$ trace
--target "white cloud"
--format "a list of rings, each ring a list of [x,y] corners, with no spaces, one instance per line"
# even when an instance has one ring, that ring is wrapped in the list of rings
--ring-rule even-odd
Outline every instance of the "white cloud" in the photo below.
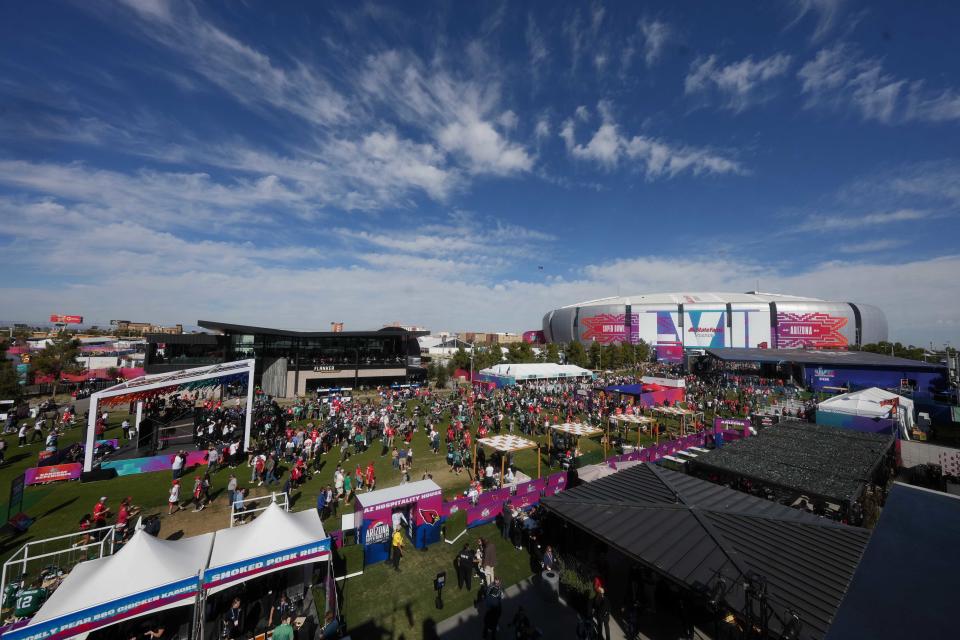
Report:
[[[874,229],[888,225],[904,222],[912,222],[929,218],[932,214],[928,211],[909,209],[900,209],[895,211],[883,212],[875,212],[857,216],[843,215],[825,215],[821,214],[808,216],[794,231],[806,231],[829,232],[862,229]]]
[[[625,161],[642,171],[647,179],[670,178],[686,172],[696,175],[709,174],[745,174],[746,170],[737,162],[707,149],[672,144],[656,138],[643,135],[628,137],[620,133],[618,126],[613,120],[611,104],[601,101],[598,109],[605,120],[585,144],[577,144],[574,119],[567,119],[559,132],[569,154],[578,160],[595,162],[606,170],[611,170]]]
[[[575,112],[575,116],[580,120],[586,122],[590,117],[590,113],[588,108],[584,105],[581,105],[576,108]]]
[[[534,131],[537,141],[548,138],[551,130],[549,118],[543,116],[537,120]]]
[[[816,17],[816,25],[810,41],[818,42],[831,32],[836,24],[844,6],[848,0],[791,0],[796,9],[796,16],[788,26],[790,28],[799,22],[810,13]]]
[[[666,46],[673,37],[672,29],[665,23],[658,20],[641,20],[640,25],[640,30],[643,36],[644,60],[647,67],[651,67],[657,63],[661,57]]]
[[[694,61],[685,80],[685,94],[699,94],[709,97],[714,94],[718,95],[724,106],[736,112],[740,112],[750,106],[767,99],[771,96],[770,81],[785,74],[791,62],[791,56],[784,54],[776,54],[772,56],[754,61],[753,57],[749,56],[743,60],[725,65],[718,63],[718,57],[714,55]]]
[[[535,69],[548,58],[549,52],[544,35],[537,25],[532,14],[528,14],[527,21],[527,26],[525,34],[527,46],[529,50],[531,63]]]
[[[500,115],[497,119],[497,123],[504,128],[508,130],[512,130],[516,128],[519,122],[518,116],[511,110],[507,110]]]
[[[839,252],[847,254],[855,254],[870,253],[884,251],[902,246],[906,243],[902,240],[888,239],[880,239],[876,240],[868,240],[857,242],[845,243],[839,246]]]
[[[815,57],[802,66],[798,73],[802,91],[807,96],[806,107],[836,110],[852,110],[865,120],[874,120],[887,125],[910,121],[943,122],[960,120],[960,95],[950,87],[937,93],[926,90],[923,81],[911,82],[885,71],[882,61],[875,58],[864,58],[854,47],[841,43],[819,50]]]

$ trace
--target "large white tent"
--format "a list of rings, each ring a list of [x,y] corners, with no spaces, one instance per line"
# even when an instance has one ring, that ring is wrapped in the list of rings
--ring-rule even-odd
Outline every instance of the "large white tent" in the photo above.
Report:
[[[588,377],[593,375],[591,371],[575,365],[564,365],[552,363],[515,363],[513,364],[500,364],[481,370],[479,374],[500,378],[511,378],[517,381],[526,380],[543,380]]]
[[[330,553],[330,540],[326,535],[320,518],[315,508],[293,513],[286,511],[276,503],[272,503],[250,523],[238,527],[221,530],[217,532],[209,562],[209,567],[204,573],[204,588],[211,594],[251,578],[305,563],[314,562],[328,558]]]
[[[896,406],[897,410],[893,415],[899,415],[899,423],[907,435],[914,426],[914,404],[912,400],[903,396],[874,387],[837,396],[819,403],[817,407],[819,417],[819,412],[848,415],[871,419],[882,419],[891,417],[891,407]]]
[[[172,541],[158,539],[141,530],[136,533],[129,542],[114,555],[82,563],[76,566],[27,625],[4,635],[10,640],[33,638],[54,639],[81,636],[96,629],[150,613],[194,603],[199,589],[199,572],[207,563],[214,537],[213,533]]]

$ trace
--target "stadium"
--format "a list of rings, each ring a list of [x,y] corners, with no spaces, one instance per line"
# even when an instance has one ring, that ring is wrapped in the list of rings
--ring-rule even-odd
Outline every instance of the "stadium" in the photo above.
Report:
[[[543,317],[543,337],[547,342],[566,343],[578,340],[586,346],[596,342],[603,345],[626,342],[636,343],[641,340],[655,347],[659,358],[680,357],[685,349],[736,347],[743,348],[782,348],[843,349],[887,340],[887,323],[883,312],[874,306],[850,302],[834,302],[811,298],[755,292],[743,293],[663,293],[598,299],[574,304],[550,311]]]

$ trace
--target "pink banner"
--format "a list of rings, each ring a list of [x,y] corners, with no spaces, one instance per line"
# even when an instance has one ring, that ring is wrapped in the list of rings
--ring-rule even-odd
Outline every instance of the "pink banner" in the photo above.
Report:
[[[460,511],[467,509],[470,505],[468,498],[458,498],[448,502],[443,502],[442,511],[442,516],[446,518]]]
[[[80,479],[82,472],[82,463],[67,463],[69,464],[54,465],[26,469],[24,481],[25,485],[41,484],[53,482]]]

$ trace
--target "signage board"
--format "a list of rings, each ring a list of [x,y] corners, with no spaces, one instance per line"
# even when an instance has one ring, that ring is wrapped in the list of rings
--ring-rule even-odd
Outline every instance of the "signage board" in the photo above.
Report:
[[[51,314],[50,317],[50,322],[60,324],[83,324],[83,316],[73,315]]]

